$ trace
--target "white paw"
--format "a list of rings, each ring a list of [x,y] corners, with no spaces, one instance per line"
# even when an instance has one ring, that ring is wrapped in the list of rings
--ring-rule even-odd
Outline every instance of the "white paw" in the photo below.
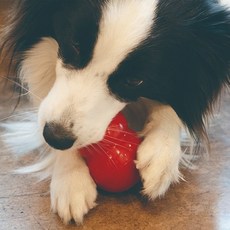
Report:
[[[72,219],[78,224],[82,224],[84,215],[88,213],[88,211],[96,206],[96,202],[97,194],[96,185],[87,172],[84,174],[79,175],[79,173],[77,169],[73,170],[67,174],[61,177],[56,176],[52,178],[51,187],[51,205],[52,211],[58,214],[65,224],[68,224]]]
[[[136,167],[139,169],[140,173],[143,183],[143,194],[146,195],[150,199],[155,199],[156,197],[163,196],[173,182],[178,182],[181,177],[179,170],[179,164],[181,157],[181,151],[180,147],[179,142],[175,140],[168,137],[162,139],[156,136],[153,138],[146,138],[140,146],[138,150],[138,154],[136,163]]]

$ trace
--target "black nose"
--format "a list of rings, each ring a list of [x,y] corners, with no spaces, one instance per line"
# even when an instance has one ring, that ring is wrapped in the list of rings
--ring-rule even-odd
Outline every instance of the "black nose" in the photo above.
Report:
[[[65,150],[71,148],[76,140],[76,136],[75,138],[71,131],[58,124],[54,123],[46,123],[46,124],[43,131],[43,135],[46,142],[52,147],[56,149],[63,150]]]

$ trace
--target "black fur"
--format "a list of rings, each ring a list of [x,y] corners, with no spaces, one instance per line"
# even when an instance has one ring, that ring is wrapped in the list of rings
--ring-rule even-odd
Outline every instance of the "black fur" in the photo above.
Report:
[[[43,37],[52,37],[58,41],[60,48],[60,55],[68,66],[79,68],[84,67],[90,59],[98,31],[98,24],[101,14],[101,7],[103,0],[69,0],[65,1],[61,0],[48,0],[44,1],[28,0],[19,0],[14,2],[14,5],[10,14],[7,27],[3,29],[0,44],[0,53],[5,49],[5,53],[13,55],[13,58],[17,60],[16,63],[19,64],[23,57],[20,55],[25,51],[29,49]],[[81,52],[81,57],[77,54]]]
[[[228,12],[212,1],[194,0],[181,1],[175,0],[161,0],[159,3],[156,17],[151,36],[125,60],[111,77],[108,83],[113,93],[123,100],[131,101],[136,100],[140,97],[145,97],[156,100],[172,106],[194,136],[205,136],[204,120],[206,114],[212,111],[212,106],[224,84],[229,84],[230,40],[230,16]],[[129,84],[130,80],[126,77],[141,81],[143,83],[136,87]]]

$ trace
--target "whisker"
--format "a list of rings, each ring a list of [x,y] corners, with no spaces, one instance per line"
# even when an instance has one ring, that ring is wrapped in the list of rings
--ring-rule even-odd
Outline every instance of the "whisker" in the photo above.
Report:
[[[105,155],[106,153],[106,157],[107,155],[109,158],[109,156],[106,151],[105,148],[103,148],[101,144],[97,143],[96,142],[97,147],[99,147],[102,151]],[[96,150],[94,146],[93,146],[95,150]]]
[[[106,162],[111,163],[113,163],[111,164],[117,168],[117,166],[114,161],[113,158],[110,157],[107,153],[103,146],[101,144],[97,143],[96,145],[101,149],[104,154],[106,154],[106,155],[110,160]]]
[[[91,144],[85,147],[89,153],[90,155],[94,155],[94,152],[93,152],[94,146]],[[92,149],[93,148],[93,149]]]
[[[132,135],[132,132],[128,131],[121,130],[119,129],[115,126],[110,126],[108,129],[108,131],[112,131],[117,132],[124,133]]]
[[[19,87],[27,92],[27,94],[24,94],[25,95],[30,94],[37,98],[37,99],[41,101],[43,99],[41,98],[37,95],[33,93],[33,92],[29,90],[21,84],[16,81],[11,79],[11,78],[3,76],[0,77],[6,79],[9,81],[13,83],[17,86],[19,86]],[[23,97],[23,93],[22,95]]]
[[[103,141],[108,143],[111,144],[122,147],[123,148],[127,150],[130,150],[128,147],[118,144],[115,142],[109,140],[105,138],[104,137]]]
[[[38,111],[37,107],[35,111],[35,108],[34,110],[30,109],[27,109],[30,111],[23,112],[22,114],[22,112],[14,114],[12,114],[8,116],[1,119],[0,118],[0,122],[5,121],[9,119],[13,118],[17,117],[15,118],[20,117],[18,118],[22,117],[22,116],[25,118],[19,120],[22,121],[29,119],[26,117],[24,117],[25,116],[28,114],[28,115],[32,112],[38,112]]]
[[[11,115],[9,116],[8,116],[4,118],[0,119],[0,122],[2,122],[15,117],[19,117],[16,115]],[[26,118],[22,118],[24,119],[20,119],[20,121],[25,121],[28,119]]]
[[[26,108],[26,111],[25,112],[23,111],[24,112],[20,111],[21,109],[22,111],[22,108],[18,109],[19,111],[16,110],[15,109],[15,114],[20,115],[22,114],[23,115],[27,113],[36,112],[38,112],[38,107],[37,106],[35,107],[30,107]]]
[[[93,151],[97,152],[97,150],[94,145],[95,144],[91,144],[90,146],[93,150],[91,151],[95,150]]]
[[[110,136],[106,134],[105,137],[112,139],[116,141],[120,141],[126,143],[135,145],[139,145],[135,142],[131,142],[123,139],[121,139],[114,137]],[[114,143],[115,143],[115,142],[114,141]]]

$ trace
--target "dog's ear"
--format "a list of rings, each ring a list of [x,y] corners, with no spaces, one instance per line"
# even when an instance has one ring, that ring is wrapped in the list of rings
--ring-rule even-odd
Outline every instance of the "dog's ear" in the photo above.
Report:
[[[93,37],[91,33],[88,37],[82,35],[88,35],[85,24],[86,24],[91,20],[94,20],[97,24],[100,16],[96,14],[100,11],[100,6],[104,0],[84,1],[86,0],[68,0],[67,2],[62,0],[16,0],[14,3],[5,24],[0,33],[0,52],[11,55],[19,64],[22,52],[27,50],[39,41],[42,37],[51,37],[58,41],[59,45],[61,45],[66,42],[65,46],[73,46],[76,52],[77,48],[74,47],[75,43],[71,41],[73,34],[76,29],[75,27],[80,26],[73,24],[76,20],[85,22],[80,28],[82,31],[78,35],[78,39],[83,40],[84,41]],[[84,52],[82,53],[89,52],[88,47],[90,42],[82,48]],[[77,55],[74,52],[70,59],[73,63]],[[96,29],[94,28],[88,31],[97,30],[97,25],[95,25]],[[83,60],[83,65],[88,60]],[[92,26],[93,22],[89,25]],[[96,39],[96,34],[94,40]]]
[[[209,114],[213,112],[213,107],[218,100],[223,86],[230,84],[230,14],[229,10],[222,8],[220,5],[210,1],[206,1],[207,4],[198,12],[197,16],[181,23],[183,24],[185,35],[184,40],[178,39],[180,49],[177,55],[173,58],[180,60],[174,62],[171,56],[172,63],[170,72],[178,68],[178,75],[173,78],[174,84],[175,85],[173,94],[168,98],[169,102],[175,109],[185,122],[188,127],[193,134],[198,135],[205,136],[205,131],[204,124]]]
[[[230,78],[230,12],[215,1],[196,0],[188,1],[169,0],[165,1],[161,0],[158,5],[154,24],[151,36],[139,47],[126,58],[109,80],[108,84],[114,94],[120,98],[126,100],[132,100],[140,97],[144,97],[162,102],[171,105],[194,136],[205,136],[204,122],[207,116],[212,110],[214,103],[217,99],[223,86],[229,84]],[[127,77],[132,79],[127,81]]]
[[[30,0],[17,0],[12,3],[12,7],[9,11],[8,17],[6,20],[5,26],[2,27],[0,35],[0,52],[6,55],[8,55],[7,58],[14,58],[23,51],[27,49],[44,36],[52,36],[53,30],[52,31],[51,18],[52,14],[55,10],[59,0],[48,0],[44,1]]]
[[[170,87],[164,89],[169,91],[168,96],[166,93],[164,100],[173,107],[188,127],[192,134],[205,137],[205,131],[204,124],[208,115],[212,112],[213,106],[217,99],[223,86],[230,83],[230,14],[229,10],[224,8],[214,1],[203,1],[197,0],[195,1],[187,1],[188,7],[194,10],[186,11],[178,11],[178,22],[175,15],[175,22],[167,22],[172,25],[176,23],[175,29],[167,31],[162,40],[166,38],[169,44],[164,44],[166,48],[162,47],[164,54],[162,57],[166,66],[161,66],[161,70],[158,70],[162,78],[166,78],[166,81],[170,82]],[[191,5],[189,6],[189,2],[197,5],[195,6]],[[184,12],[180,17],[179,12]],[[166,23],[163,19],[162,23]]]

